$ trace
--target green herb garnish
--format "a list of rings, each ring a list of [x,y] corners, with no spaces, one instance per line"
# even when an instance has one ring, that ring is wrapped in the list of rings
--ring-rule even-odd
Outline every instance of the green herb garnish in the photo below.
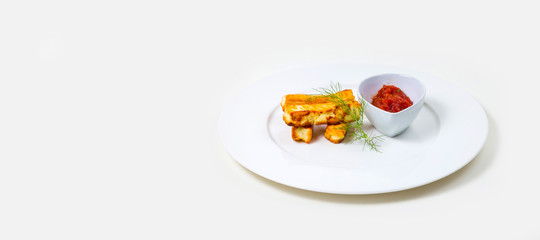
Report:
[[[363,149],[367,146],[371,149],[369,150],[380,152],[377,147],[379,147],[378,142],[384,140],[382,135],[375,136],[374,133],[368,134],[362,129],[363,123],[364,112],[366,103],[363,99],[359,98],[360,108],[356,108],[352,109],[346,102],[339,93],[342,89],[341,84],[332,82],[329,88],[325,88],[313,89],[321,95],[313,95],[312,98],[328,98],[332,102],[345,111],[345,112],[354,120],[346,124],[347,135],[351,137],[351,143],[358,141],[363,141]]]

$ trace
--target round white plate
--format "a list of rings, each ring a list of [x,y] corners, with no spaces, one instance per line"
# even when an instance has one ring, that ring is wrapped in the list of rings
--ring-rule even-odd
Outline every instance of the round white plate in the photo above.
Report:
[[[487,136],[488,123],[486,115],[481,106],[464,91],[441,79],[419,72],[388,66],[365,64],[340,64],[318,66],[287,71],[259,80],[233,98],[224,108],[219,121],[219,133],[225,147],[233,158],[246,168],[259,175],[276,182],[296,188],[320,192],[343,194],[371,194],[398,191],[421,186],[445,177],[463,167],[475,157],[482,147]],[[398,73],[415,77],[424,83],[427,93],[424,107],[413,123],[404,133],[393,138],[385,137],[379,148],[381,153],[371,151],[360,142],[334,144],[323,138],[325,126],[315,126],[311,144],[296,142],[291,138],[291,128],[284,123],[280,103],[282,95],[297,93],[315,93],[314,88],[328,87],[332,81],[341,83],[344,89],[353,89],[355,96],[359,97],[357,89],[361,81],[371,76],[383,73]],[[365,130],[379,134],[366,119]]]

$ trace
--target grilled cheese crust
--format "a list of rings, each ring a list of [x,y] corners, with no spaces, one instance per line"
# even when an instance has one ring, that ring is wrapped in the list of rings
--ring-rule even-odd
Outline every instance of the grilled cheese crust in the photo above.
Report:
[[[305,127],[316,125],[327,124],[332,125],[354,121],[354,119],[343,109],[338,106],[328,97],[315,98],[311,95],[299,94],[291,94],[283,97],[281,103],[282,109],[284,112],[283,119],[286,124],[290,126]],[[337,93],[342,100],[350,107],[352,111],[360,111],[361,105],[355,99],[352,90],[348,89]]]
[[[339,143],[343,141],[346,135],[347,130],[346,129],[346,125],[344,122],[343,124],[333,125],[328,125],[324,134],[325,138],[329,140],[330,142],[338,144]]]
[[[333,102],[331,98],[327,97],[317,97],[317,95],[297,94],[289,94],[282,97],[281,105],[284,112],[287,105],[293,105],[310,103],[311,104],[329,103]],[[355,99],[352,90],[346,89],[335,94],[345,101],[354,101]]]
[[[293,125],[292,130],[292,136],[293,140],[298,141],[303,141],[307,143],[310,143],[312,138],[313,132],[313,127],[294,127]]]

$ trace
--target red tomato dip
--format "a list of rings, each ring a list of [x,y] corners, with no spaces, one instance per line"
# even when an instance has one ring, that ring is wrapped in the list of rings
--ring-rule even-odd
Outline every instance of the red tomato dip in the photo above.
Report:
[[[372,104],[377,107],[383,110],[393,113],[401,111],[409,107],[413,104],[409,97],[399,88],[395,86],[391,85],[384,85],[372,99]]]

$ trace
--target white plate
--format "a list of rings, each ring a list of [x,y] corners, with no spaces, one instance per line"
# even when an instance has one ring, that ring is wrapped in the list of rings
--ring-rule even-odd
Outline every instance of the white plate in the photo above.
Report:
[[[399,191],[427,184],[447,176],[466,165],[478,154],[484,143],[487,136],[488,122],[485,112],[479,104],[464,91],[447,82],[426,74],[394,67],[365,64],[340,64],[319,66],[288,71],[259,80],[233,98],[224,109],[219,120],[219,131],[223,144],[233,158],[246,168],[259,175],[276,182],[296,188],[320,192],[343,194],[369,194]],[[358,98],[357,88],[361,81],[371,76],[384,73],[398,73],[413,76],[423,82],[426,87],[427,94],[424,106],[417,118],[405,132],[393,138],[385,137],[379,148],[383,153],[373,152],[363,146],[361,142],[334,144],[324,138],[324,126],[316,126],[312,142],[308,144],[294,141],[291,137],[291,128],[283,122],[280,101],[283,95],[294,93],[314,93],[313,88],[328,87],[331,82],[340,82],[345,89],[352,89]],[[366,131],[376,132],[369,122],[366,122]]]

